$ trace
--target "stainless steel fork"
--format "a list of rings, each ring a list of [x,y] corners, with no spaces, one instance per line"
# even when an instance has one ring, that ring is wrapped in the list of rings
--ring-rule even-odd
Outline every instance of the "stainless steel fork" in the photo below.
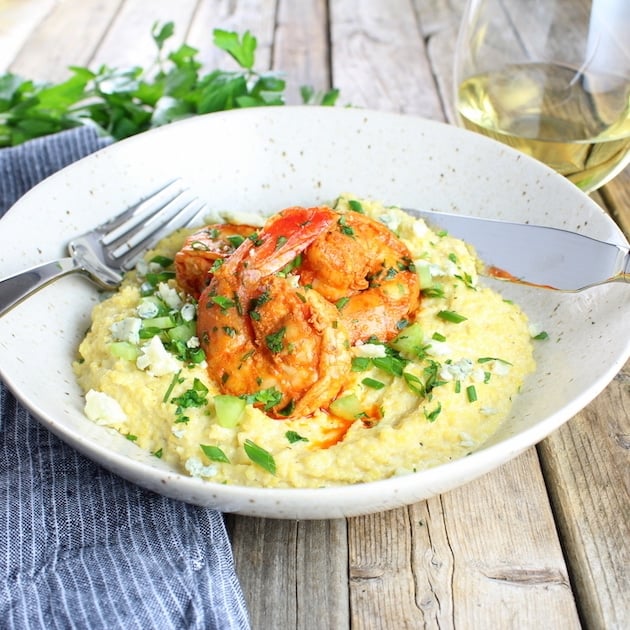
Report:
[[[88,232],[72,239],[68,245],[69,257],[46,263],[0,280],[0,316],[44,286],[65,275],[76,272],[83,273],[103,289],[113,290],[119,286],[124,272],[130,270],[144,251],[154,245],[162,238],[176,229],[190,224],[206,205],[187,190],[180,179],[175,179],[118,215]]]

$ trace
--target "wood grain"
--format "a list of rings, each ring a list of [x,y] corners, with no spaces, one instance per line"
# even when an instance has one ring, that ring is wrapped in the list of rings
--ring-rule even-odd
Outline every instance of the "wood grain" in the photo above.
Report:
[[[315,620],[318,628],[349,628],[348,577],[348,561],[346,523],[343,519],[323,521],[293,521],[255,518],[226,515],[226,522],[232,538],[235,562],[248,607],[253,628],[295,628],[299,630],[311,630]]]
[[[33,36],[33,32],[39,25],[45,17],[54,7],[58,0],[0,0],[0,69],[10,68],[15,58],[26,42]]]
[[[630,363],[628,363],[603,393],[584,410],[539,445],[548,490],[554,509],[559,530],[566,551],[577,599],[587,627],[598,628],[630,628],[630,607],[627,602],[630,591],[630,441]]]
[[[341,90],[341,104],[349,104],[353,106],[420,115],[428,118],[441,119],[442,115],[440,100],[435,92],[432,72],[427,59],[424,42],[419,32],[415,14],[410,0],[395,0],[385,3],[374,0],[338,0],[330,4],[330,33],[332,60],[332,84]]]
[[[150,7],[144,0],[123,0],[121,5],[90,61],[92,66],[97,67],[103,64],[113,67],[139,66],[146,69],[151,68],[156,59],[157,49],[151,34],[154,24],[163,24],[170,21],[175,24],[175,34],[168,44],[169,49],[175,48],[184,41],[196,4],[196,0],[179,0],[175,2],[168,0],[151,0]]]
[[[316,92],[324,92],[331,88],[331,82],[328,49],[328,14],[327,3],[323,0],[303,0],[299,3],[289,0],[284,0],[279,2],[273,52],[273,69],[283,73],[287,82],[286,102],[291,105],[303,103],[299,88],[304,85],[312,87]]]
[[[115,0],[105,3],[100,0],[83,0],[79,3],[58,2],[52,7],[50,12],[44,15],[36,28],[31,35],[27,44],[20,48],[10,66],[11,70],[27,78],[45,81],[57,82],[69,77],[68,67],[72,65],[90,65],[94,55],[120,8],[123,0]]]
[[[242,34],[248,31],[257,38],[256,61],[255,68],[260,71],[270,70],[271,64],[271,54],[274,37],[276,0],[200,0],[187,35],[186,41],[199,50],[199,58],[207,72],[215,68],[229,70],[237,69],[236,63],[224,52],[215,47],[213,43],[213,30],[217,28]]]
[[[475,482],[424,502],[381,514],[347,519],[301,522],[227,516],[238,574],[247,600],[253,628],[389,628],[579,628],[630,628],[629,577],[630,549],[630,363],[589,406],[535,448]],[[10,15],[7,8],[24,10],[18,25],[0,19],[0,69],[10,68],[30,77],[59,81],[69,64],[149,65],[156,49],[149,33],[154,22],[174,20],[177,32],[171,47],[184,40],[198,48],[205,69],[236,67],[212,42],[212,29],[249,30],[258,38],[257,70],[285,71],[290,82],[286,101],[300,103],[299,86],[306,83],[318,89],[340,88],[340,103],[452,121],[452,62],[455,39],[465,0],[211,0],[151,1],[151,10],[140,0],[0,0],[0,18]],[[630,235],[630,168],[593,196]]]

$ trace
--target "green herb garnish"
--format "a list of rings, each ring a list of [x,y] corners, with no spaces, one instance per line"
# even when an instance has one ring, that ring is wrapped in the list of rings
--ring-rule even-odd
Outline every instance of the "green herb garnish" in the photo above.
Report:
[[[305,437],[294,431],[290,430],[285,433],[285,436],[289,442],[291,444],[302,441],[305,442],[309,442],[308,438]]]
[[[381,381],[368,377],[367,377],[362,380],[363,384],[370,388],[378,390],[382,389],[385,387],[385,383]]]
[[[466,317],[454,311],[448,310],[442,310],[437,313],[437,317],[449,322],[457,324],[467,320]]]
[[[164,45],[175,34],[173,21],[154,25],[150,33],[157,48],[155,60],[146,70],[140,67],[116,68],[103,65],[95,70],[85,67],[71,66],[71,77],[57,84],[37,82],[11,73],[0,74],[0,147],[13,146],[31,139],[86,124],[97,127],[116,141],[177,120],[201,114],[238,108],[284,104],[285,80],[278,74],[269,72],[259,73],[254,70],[257,40],[249,31],[239,34],[218,29],[213,30],[214,45],[234,59],[240,68],[235,71],[214,70],[206,74],[201,73],[202,64],[198,56],[199,51],[186,43],[167,53]],[[301,92],[305,104],[334,105],[338,94],[337,89],[321,93],[305,87]]]
[[[204,454],[212,461],[224,463],[230,463],[229,459],[220,447],[212,445],[200,444],[200,447]]]
[[[244,443],[244,449],[250,460],[258,465],[268,472],[275,476],[276,473],[276,464],[272,454],[249,439],[246,439]]]

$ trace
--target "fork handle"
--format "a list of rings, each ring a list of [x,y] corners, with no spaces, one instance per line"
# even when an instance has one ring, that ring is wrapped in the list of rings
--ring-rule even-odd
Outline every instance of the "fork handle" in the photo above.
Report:
[[[6,278],[0,280],[0,317],[27,297],[52,281],[67,274],[82,270],[72,258],[68,257],[40,265]]]

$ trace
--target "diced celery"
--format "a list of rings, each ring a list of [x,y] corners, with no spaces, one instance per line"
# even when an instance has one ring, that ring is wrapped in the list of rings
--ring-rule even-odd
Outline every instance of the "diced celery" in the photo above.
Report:
[[[140,354],[140,349],[135,345],[126,341],[116,341],[109,344],[109,349],[112,355],[118,358],[121,358],[130,361],[135,361]]]
[[[246,401],[238,397],[230,395],[218,395],[214,397],[214,403],[218,425],[227,428],[232,428],[238,425],[246,405]]]
[[[415,265],[416,271],[419,279],[420,289],[426,289],[433,286],[433,279],[431,273],[429,264],[425,263],[418,263]]]
[[[167,329],[175,327],[175,322],[171,316],[162,316],[160,317],[156,317],[143,320],[142,325],[143,328],[148,328]]]
[[[353,392],[336,399],[330,405],[330,411],[335,415],[347,420],[353,420],[364,415],[364,411],[358,398]]]
[[[417,357],[423,345],[424,338],[424,334],[421,326],[418,322],[414,322],[400,332],[390,343],[391,346],[402,354],[408,357]]]
[[[186,322],[176,326],[168,330],[168,337],[173,341],[181,341],[185,342],[195,335],[196,329],[196,324],[193,320],[189,322]]]

